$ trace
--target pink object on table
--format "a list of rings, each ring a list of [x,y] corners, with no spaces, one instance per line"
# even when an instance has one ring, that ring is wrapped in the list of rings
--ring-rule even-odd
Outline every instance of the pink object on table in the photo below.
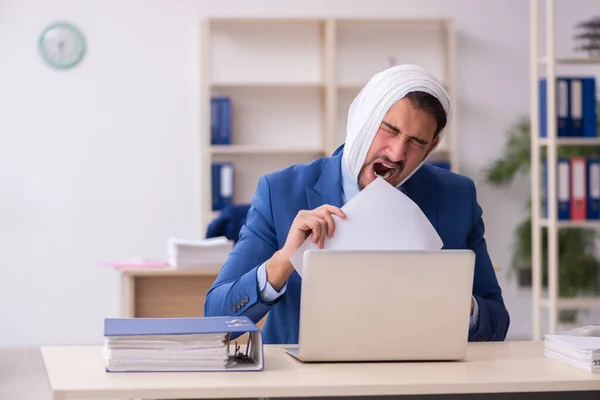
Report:
[[[133,259],[133,260],[113,261],[100,262],[99,266],[118,268],[159,268],[168,267],[169,265],[166,261],[153,260],[137,259]]]

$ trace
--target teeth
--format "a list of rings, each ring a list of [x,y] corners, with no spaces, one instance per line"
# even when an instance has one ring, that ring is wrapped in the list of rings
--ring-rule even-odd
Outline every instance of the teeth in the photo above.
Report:
[[[386,167],[390,168],[384,175],[380,175],[376,172],[374,172],[375,177],[382,177],[383,179],[387,179],[395,172],[395,168],[391,167],[390,167],[386,165]]]

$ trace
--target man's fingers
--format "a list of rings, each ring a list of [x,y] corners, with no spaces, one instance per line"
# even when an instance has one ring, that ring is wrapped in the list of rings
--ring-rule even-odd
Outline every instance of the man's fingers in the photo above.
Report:
[[[298,215],[300,224],[299,228],[311,235],[311,240],[318,245],[319,248],[323,248],[325,237],[333,237],[335,226],[335,221],[331,215],[336,215],[342,219],[347,218],[345,214],[340,208],[326,204],[312,211],[304,210],[300,211]]]
[[[326,236],[328,236],[328,222],[324,219],[320,222],[321,227],[321,231],[320,233],[318,246],[321,250],[324,246],[324,241]]]
[[[331,205],[325,205],[321,207],[323,207],[323,210],[327,211],[330,214],[334,214],[340,217],[341,218],[346,218],[346,216],[344,212],[339,208]]]
[[[321,221],[322,220],[319,216],[309,215],[304,218],[303,224],[307,229],[312,231],[312,241],[316,243],[319,239],[321,235],[322,228]]]
[[[311,240],[318,245],[319,248],[323,248],[324,244],[324,240],[328,233],[328,223],[325,219],[315,215],[305,216],[304,224],[305,228],[312,231]]]
[[[330,239],[333,235],[335,227],[335,223],[331,215],[332,214],[327,213],[324,219],[325,220],[327,225],[326,228],[327,235]]]

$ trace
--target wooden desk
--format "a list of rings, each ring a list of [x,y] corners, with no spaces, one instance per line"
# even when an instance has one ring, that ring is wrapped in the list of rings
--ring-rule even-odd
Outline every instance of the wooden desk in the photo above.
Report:
[[[202,317],[205,298],[207,292],[217,276],[220,266],[215,266],[205,270],[147,269],[118,269],[121,279],[121,317]]]
[[[100,347],[42,347],[41,349],[50,385],[56,399],[79,398],[93,399],[102,398],[157,398],[161,399],[263,397],[361,396],[447,394],[534,392],[547,392],[574,391],[600,391],[600,375],[596,375],[544,358],[542,342],[506,342],[502,343],[470,343],[465,362],[398,363],[346,363],[304,364],[284,353],[283,346],[265,346],[265,370],[257,372],[157,373],[105,373]],[[590,393],[599,397],[600,393]]]

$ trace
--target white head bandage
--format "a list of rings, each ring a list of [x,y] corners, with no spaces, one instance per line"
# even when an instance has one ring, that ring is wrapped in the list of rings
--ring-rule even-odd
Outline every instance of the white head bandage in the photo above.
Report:
[[[449,95],[438,80],[420,66],[409,64],[391,67],[373,76],[353,101],[349,108],[346,138],[343,154],[343,161],[354,179],[358,180],[359,173],[365,162],[369,149],[385,115],[392,106],[410,92],[419,91],[429,93],[439,100],[447,115],[447,127],[450,121],[451,115]],[[415,172],[421,167],[424,161],[408,176],[404,179],[403,183]],[[437,146],[442,139],[446,128],[440,132]]]

